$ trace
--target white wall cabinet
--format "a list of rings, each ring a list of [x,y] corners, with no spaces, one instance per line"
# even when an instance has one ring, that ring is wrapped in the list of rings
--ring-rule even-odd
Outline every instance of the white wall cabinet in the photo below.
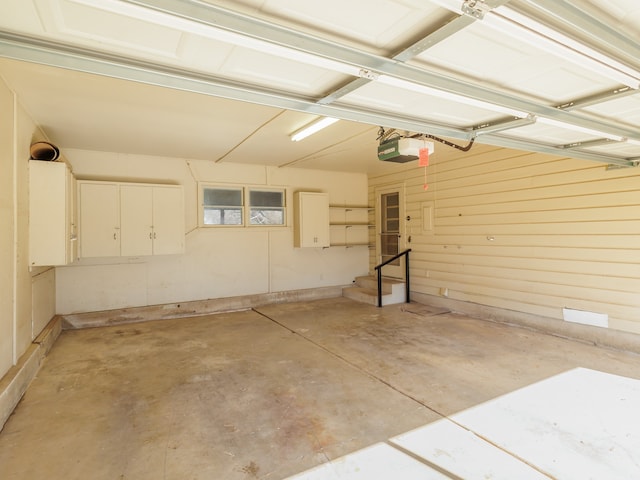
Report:
[[[328,196],[326,193],[304,192],[296,192],[294,195],[294,246],[303,248],[306,247],[329,247],[330,243],[329,212],[329,207]]]
[[[184,253],[184,216],[183,191],[181,186],[84,181],[80,183],[80,235],[81,257],[135,256]]]
[[[136,185],[120,185],[120,219],[121,237],[120,254],[123,256],[130,256],[153,255],[153,191],[152,187]]]
[[[77,237],[75,215],[75,179],[67,164],[63,162],[51,162],[31,160],[29,166],[29,247],[30,266],[46,266],[65,265],[73,262],[77,256]]]
[[[120,214],[119,185],[111,183],[79,182],[79,209],[80,241],[80,257],[97,257],[120,256]]]
[[[184,253],[185,231],[184,204],[182,187],[168,186],[155,186],[153,189],[153,209],[152,214],[153,222],[152,226],[153,230],[153,255]]]

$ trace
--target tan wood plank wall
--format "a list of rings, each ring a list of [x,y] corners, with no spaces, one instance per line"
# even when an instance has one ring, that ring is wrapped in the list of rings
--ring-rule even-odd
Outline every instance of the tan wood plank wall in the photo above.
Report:
[[[369,177],[369,203],[375,205],[375,189],[383,185],[401,182],[405,185],[405,214],[412,218],[407,224],[407,235],[411,235],[411,278],[413,291],[440,296],[446,287],[449,298],[560,319],[563,307],[608,314],[610,328],[640,333],[640,168],[608,169],[603,164],[477,145],[469,153],[433,155],[428,170],[429,189],[423,190],[424,170],[416,164],[400,167],[397,173]],[[422,222],[423,205],[430,202],[434,207],[434,225],[431,231],[424,230]],[[370,255],[372,272],[377,257],[373,249]]]

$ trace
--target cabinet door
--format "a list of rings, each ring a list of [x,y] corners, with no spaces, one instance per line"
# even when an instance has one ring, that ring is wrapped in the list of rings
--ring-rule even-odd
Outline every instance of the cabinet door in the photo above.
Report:
[[[80,248],[82,257],[95,257],[120,256],[120,215],[119,188],[118,184],[100,183],[84,183],[80,184]]]
[[[68,255],[69,235],[68,228],[69,222],[67,206],[67,183],[70,173],[66,164],[61,162],[29,161],[29,243],[30,264],[34,266],[40,266],[63,265],[69,263]]]
[[[153,187],[153,254],[157,255],[164,254],[175,254],[184,252],[184,239],[185,235],[184,224],[184,215],[183,192],[182,187],[176,186],[169,187]]]
[[[296,192],[294,201],[296,209],[295,215],[294,234],[294,246],[299,247],[328,247],[330,243],[329,212],[328,196],[323,193]]]
[[[120,210],[121,244],[120,252],[122,256],[128,256],[151,255],[153,252],[153,224],[152,220],[153,212],[153,187],[141,185],[120,185]]]

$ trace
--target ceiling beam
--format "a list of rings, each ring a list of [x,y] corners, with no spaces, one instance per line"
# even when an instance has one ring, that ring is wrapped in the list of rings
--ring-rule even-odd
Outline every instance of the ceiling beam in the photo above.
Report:
[[[583,141],[575,142],[568,144],[561,145],[557,145],[557,148],[562,149],[590,148],[591,147],[612,144],[619,143],[614,140],[604,138],[602,139],[598,139],[587,141]]]
[[[602,92],[577,99],[574,99],[555,106],[556,108],[567,111],[583,108],[604,103],[637,94],[639,90],[635,90],[627,86]]]
[[[475,22],[475,18],[465,15],[460,15],[449,20],[438,29],[413,44],[409,47],[404,49],[391,58],[394,60],[405,62],[423,53],[430,48],[459,32]]]
[[[621,167],[634,167],[638,166],[638,162],[634,159],[617,157],[571,149],[563,149],[555,145],[544,144],[527,140],[523,140],[496,134],[490,134],[477,137],[476,142],[520,150],[550,154],[563,157],[567,157],[598,162]]]
[[[434,32],[428,35],[391,58],[400,62],[404,62],[422,53],[432,46],[442,41],[470,25],[476,20],[469,16],[462,16],[462,15],[450,20]],[[354,80],[337,89],[319,100],[319,103],[326,104],[330,103],[350,93],[367,84],[373,80],[362,77]]]
[[[511,118],[475,126],[471,129],[475,135],[483,135],[491,133],[495,133],[506,130],[526,126],[535,123],[535,118],[531,117],[520,119],[511,119]]]

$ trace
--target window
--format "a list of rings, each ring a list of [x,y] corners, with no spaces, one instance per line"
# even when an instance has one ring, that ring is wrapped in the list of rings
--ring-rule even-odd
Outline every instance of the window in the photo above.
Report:
[[[252,225],[284,225],[284,191],[280,190],[276,191],[258,190],[249,189],[249,223]]]
[[[241,188],[226,188],[204,187],[203,192],[203,221],[204,225],[243,225],[243,192]]]
[[[202,225],[209,226],[243,226],[247,225],[254,226],[265,225],[270,226],[285,225],[285,189],[264,189],[248,187],[223,187],[204,185],[202,189],[202,209],[201,217]]]

